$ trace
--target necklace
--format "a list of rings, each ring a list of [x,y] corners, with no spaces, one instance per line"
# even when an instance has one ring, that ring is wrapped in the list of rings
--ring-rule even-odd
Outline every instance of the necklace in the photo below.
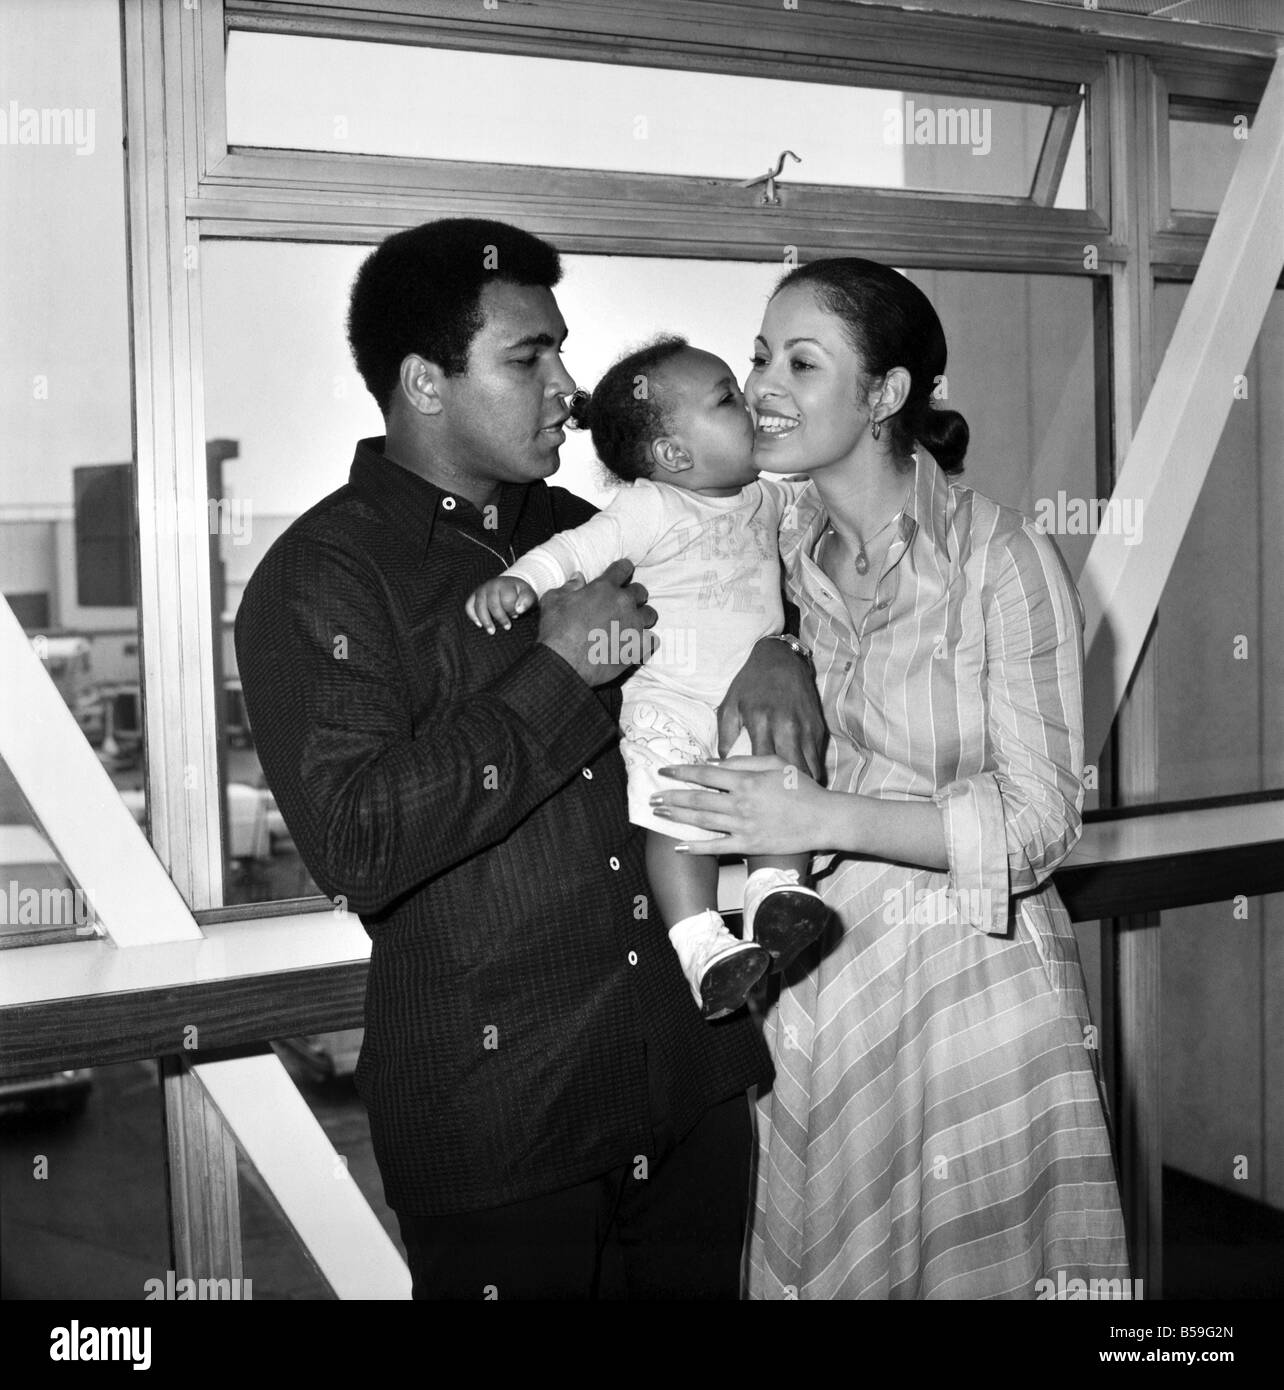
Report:
[[[863,576],[868,572],[869,564],[866,548],[867,541],[858,535],[857,539],[859,548],[853,562],[856,572]],[[899,510],[893,517],[868,538],[869,542],[873,542],[881,535],[896,521],[900,514]],[[830,531],[834,530],[831,522]]]
[[[869,563],[866,546],[879,538],[901,515],[904,509],[904,502],[901,508],[891,517],[875,532],[867,540],[857,535],[858,550],[854,558],[853,564],[857,574],[864,576],[869,571]],[[838,535],[831,521],[828,525],[826,534],[832,533]]]
[[[456,532],[464,539],[488,551],[505,566],[515,563],[515,551],[513,545],[509,547],[510,554],[507,560],[497,551],[463,531]]]
[[[873,593],[864,594],[845,588],[831,577],[831,581],[844,597],[867,603],[872,601],[876,597],[877,591],[877,584]],[[821,549],[831,533],[836,535],[832,527],[827,527],[821,538]],[[819,559],[819,551],[816,558]]]

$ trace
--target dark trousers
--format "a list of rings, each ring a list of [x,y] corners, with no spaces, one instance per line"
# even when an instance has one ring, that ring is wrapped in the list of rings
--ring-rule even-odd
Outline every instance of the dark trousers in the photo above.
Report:
[[[748,1207],[752,1136],[747,1096],[739,1095],[710,1109],[679,1144],[666,1126],[656,1132],[660,1147],[654,1160],[619,1167],[590,1182],[502,1207],[443,1217],[398,1216],[417,1299],[738,1299],[741,1257]]]

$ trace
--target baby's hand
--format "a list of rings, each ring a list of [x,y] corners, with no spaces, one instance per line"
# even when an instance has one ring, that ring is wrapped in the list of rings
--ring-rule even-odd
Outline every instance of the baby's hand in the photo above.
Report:
[[[501,576],[487,581],[476,589],[466,602],[465,609],[468,617],[477,625],[493,635],[497,624],[507,630],[511,629],[511,618],[518,617],[535,605],[537,597],[531,586],[524,581],[511,577]]]

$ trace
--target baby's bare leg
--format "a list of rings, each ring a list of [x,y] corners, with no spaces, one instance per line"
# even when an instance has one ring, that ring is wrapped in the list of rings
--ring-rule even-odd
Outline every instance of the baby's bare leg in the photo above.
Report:
[[[807,853],[791,855],[769,855],[751,856],[747,858],[747,866],[750,873],[760,869],[777,869],[796,872],[800,883],[805,884],[809,881],[811,855]]]
[[[718,866],[717,858],[677,854],[675,838],[647,829],[646,860],[652,891],[693,997],[706,1019],[717,1019],[741,1007],[750,989],[766,971],[771,960],[765,947],[738,939],[729,931],[717,910]]]
[[[668,927],[704,911],[717,909],[718,861],[715,857],[676,853],[673,847],[681,841],[649,828],[646,832],[646,864],[649,881],[664,924]]]

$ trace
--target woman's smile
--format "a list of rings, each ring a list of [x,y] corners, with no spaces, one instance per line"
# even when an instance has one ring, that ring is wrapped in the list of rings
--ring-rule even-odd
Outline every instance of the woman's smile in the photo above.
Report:
[[[756,435],[758,439],[777,439],[792,434],[801,423],[797,418],[759,408],[756,421]]]

